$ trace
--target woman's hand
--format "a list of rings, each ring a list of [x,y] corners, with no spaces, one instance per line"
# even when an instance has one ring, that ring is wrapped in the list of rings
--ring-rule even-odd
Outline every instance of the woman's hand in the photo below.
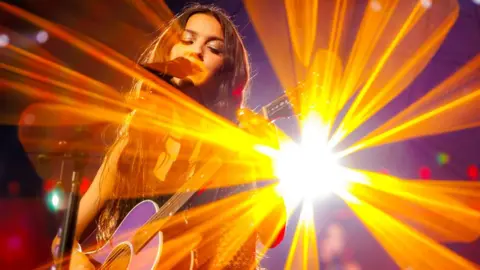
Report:
[[[82,253],[75,248],[78,246],[78,242],[74,241],[74,247],[72,251],[72,255],[70,259],[70,265],[69,269],[95,269],[94,265],[91,263],[87,256]],[[57,261],[58,259],[58,255],[61,238],[60,239],[61,230],[62,229],[60,229],[57,235],[52,242],[51,249],[52,254],[55,259],[53,260]]]
[[[70,264],[70,268],[68,268],[74,270],[87,269],[95,269],[94,265],[90,262],[89,258],[84,254],[76,250],[74,250],[71,257]]]

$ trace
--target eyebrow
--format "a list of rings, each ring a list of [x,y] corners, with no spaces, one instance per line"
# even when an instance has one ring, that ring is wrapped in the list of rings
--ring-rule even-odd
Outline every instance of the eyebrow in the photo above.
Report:
[[[224,39],[220,37],[216,36],[206,36],[208,41],[216,40],[224,42]],[[190,29],[184,29],[184,31],[189,33],[195,36],[196,36],[200,35],[195,31]]]

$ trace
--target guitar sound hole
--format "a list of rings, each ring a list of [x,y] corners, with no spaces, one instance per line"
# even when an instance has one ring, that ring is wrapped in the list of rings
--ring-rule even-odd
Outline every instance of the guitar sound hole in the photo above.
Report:
[[[131,258],[131,250],[129,246],[125,244],[124,245],[120,245],[115,248],[109,255],[100,269],[127,269],[129,265]]]

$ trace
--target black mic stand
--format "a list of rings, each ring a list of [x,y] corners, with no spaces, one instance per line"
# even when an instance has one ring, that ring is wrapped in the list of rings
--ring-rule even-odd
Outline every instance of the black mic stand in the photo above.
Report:
[[[56,263],[56,269],[69,269],[69,265],[70,261],[69,257],[72,253],[73,247],[75,240],[75,232],[79,205],[80,193],[79,195],[82,174],[87,162],[87,154],[74,149],[71,153],[65,153],[64,159],[73,159],[73,170],[70,190],[61,228],[62,228],[60,238],[61,240],[58,252],[58,258],[57,256],[58,263]]]

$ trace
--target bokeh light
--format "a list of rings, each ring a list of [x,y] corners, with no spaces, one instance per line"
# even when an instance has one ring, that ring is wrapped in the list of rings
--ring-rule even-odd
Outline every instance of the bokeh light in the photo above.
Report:
[[[421,3],[423,7],[429,9],[427,8],[431,8],[432,4],[432,1],[430,0],[421,0]]]
[[[46,200],[47,206],[49,210],[54,212],[58,211],[61,207],[63,202],[63,193],[61,189],[57,188],[56,188],[49,192],[48,192],[46,196]]]
[[[469,165],[467,169],[467,174],[470,180],[478,180],[479,174],[478,167],[475,165]]]
[[[447,153],[441,152],[442,153],[438,153],[436,157],[437,163],[441,166],[445,165],[450,161],[450,157]]]
[[[48,41],[49,36],[48,32],[47,32],[43,30],[39,31],[36,35],[36,41],[41,44],[46,43],[44,42]]]
[[[85,194],[90,186],[92,182],[91,180],[86,177],[83,177],[80,184],[79,190],[81,195]]]
[[[430,168],[426,166],[422,166],[421,168],[420,166],[419,173],[419,177],[422,179],[426,180],[431,179],[431,170]]]
[[[10,39],[8,35],[6,34],[0,34],[0,47],[5,47],[10,43]]]

